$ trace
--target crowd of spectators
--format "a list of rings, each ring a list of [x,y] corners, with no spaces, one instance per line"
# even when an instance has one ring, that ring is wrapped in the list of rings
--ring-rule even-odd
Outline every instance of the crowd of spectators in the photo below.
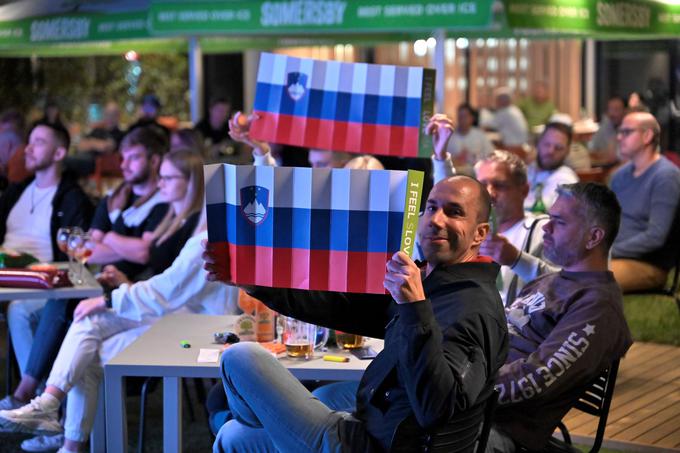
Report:
[[[372,296],[260,288],[245,290],[280,313],[345,331],[385,339],[385,349],[369,367],[362,383],[342,383],[310,393],[267,354],[246,344],[228,349],[222,358],[224,416],[216,427],[215,451],[334,449],[340,447],[374,451],[453,444],[463,452],[474,444],[485,402],[495,385],[501,396],[488,451],[511,452],[519,448],[540,449],[588,382],[610,363],[624,355],[632,341],[622,311],[621,293],[662,287],[680,252],[674,239],[680,225],[680,170],[659,152],[660,125],[640,104],[629,111],[623,98],[612,97],[597,132],[555,111],[545,83],[537,83],[529,97],[515,101],[507,87],[496,90],[495,111],[481,116],[469,103],[458,106],[454,121],[442,113],[433,116],[426,128],[434,144],[433,158],[420,162],[431,180],[418,230],[418,253],[426,264],[421,270],[412,259],[400,253],[388,260],[385,286],[390,295]],[[410,162],[324,150],[294,150],[250,138],[249,125],[258,118],[232,115],[230,101],[220,97],[210,101],[207,116],[192,128],[169,127],[159,119],[161,101],[151,93],[141,99],[139,119],[123,132],[118,105],[107,102],[103,118],[73,146],[57,105],[49,102],[41,119],[31,124],[25,134],[23,115],[11,109],[0,114],[0,247],[33,254],[43,262],[66,260],[56,241],[58,228],[77,227],[89,232],[96,245],[88,263],[96,265],[105,296],[79,301],[36,300],[14,301],[8,307],[9,326],[22,378],[12,394],[0,400],[0,430],[37,434],[25,442],[27,448],[60,448],[62,453],[81,451],[91,430],[104,363],[164,315],[180,310],[212,314],[235,313],[238,293],[214,267],[214,256],[200,244],[207,237],[204,203],[203,163],[223,162],[282,165],[292,160],[316,168],[382,169],[411,166]],[[611,171],[611,186],[579,181],[581,168],[571,167],[575,153],[585,153],[589,163]],[[88,190],[88,177],[101,169],[102,159],[115,161],[116,180],[106,193]],[[359,306],[372,312],[360,319],[353,315]],[[559,361],[565,347],[574,353],[569,361]],[[266,391],[266,408],[254,397]],[[64,420],[58,412],[68,396]],[[458,434],[453,441],[448,434],[454,425]]]

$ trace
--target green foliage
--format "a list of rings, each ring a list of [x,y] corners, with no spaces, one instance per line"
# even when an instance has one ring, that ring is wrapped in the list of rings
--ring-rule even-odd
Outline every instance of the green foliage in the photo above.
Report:
[[[163,105],[161,114],[174,116],[187,121],[189,108],[188,63],[186,54],[141,54],[139,59],[142,70],[136,95],[132,98],[128,93],[129,84],[125,79],[128,63],[122,56],[109,56],[65,58],[0,58],[0,110],[11,107],[17,108],[27,114],[36,107],[41,110],[47,100],[55,100],[59,106],[66,121],[87,125],[87,108],[90,103],[99,103],[103,106],[109,99],[118,102],[123,113],[122,122],[129,123],[135,119],[138,100],[146,93],[153,92],[159,97]]]
[[[680,312],[675,302],[671,297],[659,295],[625,295],[624,300],[624,312],[633,337],[637,341],[650,342],[680,346]]]

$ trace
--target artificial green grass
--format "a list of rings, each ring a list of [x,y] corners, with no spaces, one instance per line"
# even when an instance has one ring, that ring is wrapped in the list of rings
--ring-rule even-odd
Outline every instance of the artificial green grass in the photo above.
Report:
[[[640,295],[632,294],[624,296],[624,313],[634,339],[639,341],[680,346],[680,311],[672,297],[659,295]]]

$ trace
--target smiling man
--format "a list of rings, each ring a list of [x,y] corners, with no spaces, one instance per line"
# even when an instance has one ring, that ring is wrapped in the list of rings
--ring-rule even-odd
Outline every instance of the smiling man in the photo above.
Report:
[[[430,193],[425,212],[420,221],[418,233],[426,264],[421,269],[406,255],[399,252],[388,262],[384,284],[389,296],[278,289],[258,287],[248,289],[251,294],[280,313],[310,322],[357,334],[385,339],[385,347],[368,367],[356,393],[356,409],[352,412],[333,411],[310,394],[277,360],[257,345],[242,343],[230,347],[222,356],[222,378],[234,418],[222,426],[214,446],[214,451],[329,451],[413,451],[446,445],[447,451],[470,451],[476,441],[486,400],[491,394],[496,373],[506,356],[507,334],[503,312],[495,283],[498,266],[478,256],[478,250],[488,231],[489,197],[484,187],[470,177],[457,176],[438,182]],[[206,267],[215,279],[224,272],[215,266],[212,252],[209,247],[205,255]]]
[[[544,227],[544,255],[552,262],[562,267],[561,271],[542,276],[527,285],[506,312],[510,334],[510,349],[508,360],[500,370],[497,385],[501,395],[487,452],[514,452],[520,445],[532,451],[544,448],[557,424],[573,405],[590,381],[613,361],[623,356],[633,342],[623,314],[621,292],[611,272],[607,270],[608,251],[617,234],[621,210],[614,193],[603,185],[591,183],[578,183],[560,186],[557,199],[549,211],[550,220]]]

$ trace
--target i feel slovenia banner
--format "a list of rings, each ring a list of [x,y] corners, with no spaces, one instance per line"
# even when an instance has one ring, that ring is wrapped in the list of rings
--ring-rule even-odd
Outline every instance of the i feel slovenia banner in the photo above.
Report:
[[[411,157],[429,157],[432,152],[431,139],[425,135],[425,128],[433,112],[435,70],[418,67],[411,67],[303,59],[278,54],[262,53],[258,71],[254,109],[259,117],[251,126],[251,136],[259,140],[327,150]]]
[[[217,164],[206,166],[206,196],[209,242],[215,245],[218,255],[218,263],[228,264],[231,279],[235,284],[365,293],[385,293],[383,283],[386,261],[400,249],[411,255],[414,247],[423,178],[422,172],[413,171],[363,170],[241,166]]]

